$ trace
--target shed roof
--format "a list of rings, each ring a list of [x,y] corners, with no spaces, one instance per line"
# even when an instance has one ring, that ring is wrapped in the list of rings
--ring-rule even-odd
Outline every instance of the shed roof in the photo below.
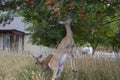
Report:
[[[26,31],[25,28],[26,28],[30,25],[25,24],[23,21],[23,17],[14,17],[13,22],[12,20],[10,24],[6,24],[4,27],[3,24],[0,24],[0,30],[2,31],[6,30],[4,31],[10,30],[14,30],[25,33],[29,33],[29,31]]]

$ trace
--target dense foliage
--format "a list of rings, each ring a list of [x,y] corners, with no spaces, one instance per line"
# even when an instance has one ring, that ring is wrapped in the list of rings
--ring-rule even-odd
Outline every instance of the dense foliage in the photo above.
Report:
[[[2,25],[5,26],[5,24],[10,24],[10,23],[13,19],[13,18],[18,10],[19,10],[19,5],[23,4],[22,3],[22,1],[20,0],[0,0],[0,24],[4,24]]]
[[[31,32],[31,40],[33,43],[34,44],[41,44],[47,46],[56,46],[61,40],[64,36],[65,34],[65,30],[63,25],[59,25],[57,22],[57,21],[67,19],[65,18],[70,17],[73,19],[71,25],[72,30],[73,30],[75,42],[78,45],[82,45],[86,43],[90,43],[93,48],[95,48],[99,45],[103,45],[108,46],[113,45],[111,46],[118,44],[119,41],[120,43],[120,34],[119,36],[120,29],[119,31],[120,25],[120,1],[118,0],[19,0],[23,2],[18,5],[20,9],[19,14],[23,16],[25,19],[25,21],[34,24],[29,29]],[[113,40],[116,39],[117,41]]]

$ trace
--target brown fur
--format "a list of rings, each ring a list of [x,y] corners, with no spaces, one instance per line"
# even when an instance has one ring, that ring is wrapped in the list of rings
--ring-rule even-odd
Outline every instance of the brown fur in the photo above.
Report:
[[[49,66],[48,65],[48,64],[51,59],[53,55],[54,54],[49,54],[46,58],[41,61],[38,60],[42,57],[34,57],[33,55],[34,61],[34,63],[39,67],[40,67],[43,72],[50,70]]]
[[[75,63],[74,53],[72,52],[73,50],[74,45],[73,34],[71,29],[70,24],[72,20],[71,18],[66,19],[68,20],[58,22],[59,24],[63,24],[66,30],[66,35],[62,40],[58,46],[54,55],[51,59],[49,63],[49,66],[53,72],[53,75],[51,80],[56,80],[57,77],[60,76],[61,72],[62,72],[64,67],[64,63],[67,57],[66,58],[67,55],[71,57],[71,66],[72,70],[76,72],[76,68]]]

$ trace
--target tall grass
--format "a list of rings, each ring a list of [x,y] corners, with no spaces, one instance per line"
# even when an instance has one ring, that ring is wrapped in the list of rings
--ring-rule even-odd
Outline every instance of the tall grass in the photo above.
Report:
[[[64,70],[61,75],[58,79],[59,80],[120,80],[120,59],[118,58],[115,60],[111,60],[103,58],[99,58],[99,59],[92,58],[88,56],[81,58],[77,57],[77,61],[76,61],[78,72],[75,73],[71,71],[70,63],[68,59],[67,62],[65,64]],[[18,56],[14,56],[0,55],[0,80],[50,80],[51,74],[52,76],[52,72],[50,72],[42,73],[40,69],[34,65],[33,61],[31,57]]]

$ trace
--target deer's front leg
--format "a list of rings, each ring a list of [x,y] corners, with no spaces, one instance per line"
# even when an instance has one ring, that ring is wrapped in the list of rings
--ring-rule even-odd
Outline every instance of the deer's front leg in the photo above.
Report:
[[[76,63],[74,54],[73,53],[71,49],[70,51],[69,49],[68,54],[70,57],[71,61],[71,65],[72,71],[77,72],[76,66],[75,63]]]

